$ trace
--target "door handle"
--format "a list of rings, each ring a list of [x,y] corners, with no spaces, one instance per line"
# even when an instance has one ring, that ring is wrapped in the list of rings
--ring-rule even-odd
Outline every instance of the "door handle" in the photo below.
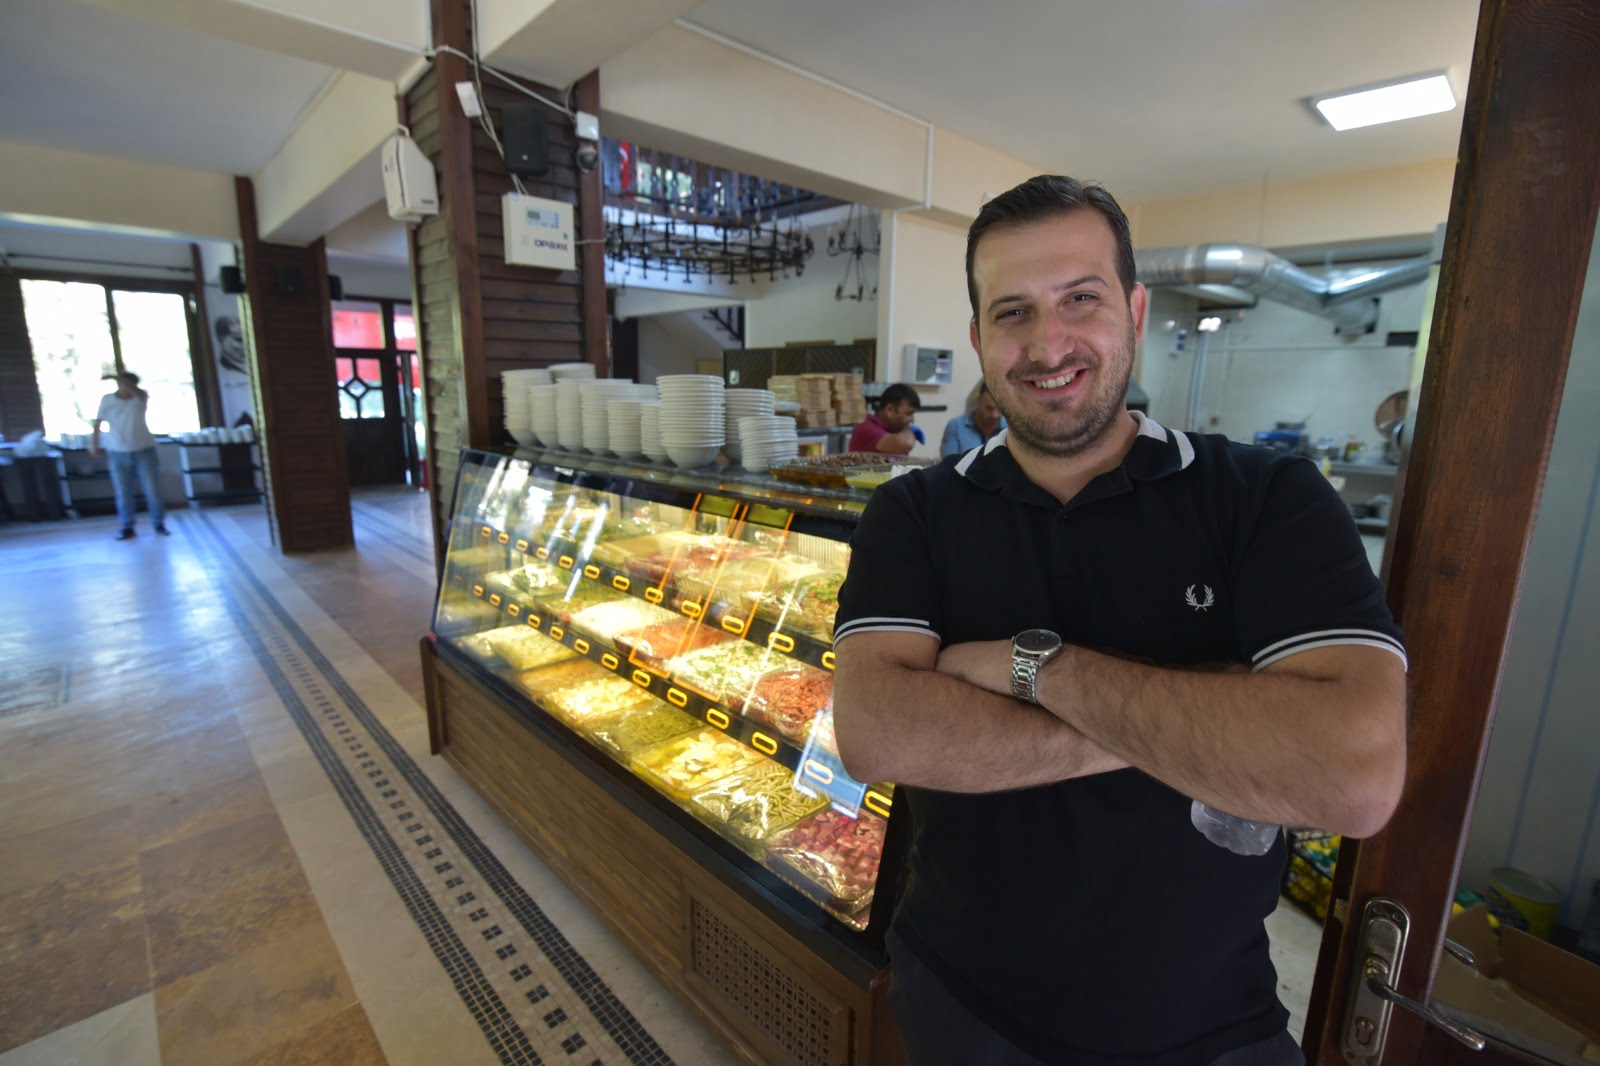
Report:
[[[1484,1037],[1426,1005],[1401,994],[1392,985],[1393,976],[1399,973],[1409,930],[1409,913],[1397,901],[1375,896],[1364,908],[1358,948],[1362,955],[1353,975],[1353,985],[1340,1047],[1346,1061],[1359,1066],[1378,1066],[1384,1051],[1394,1005],[1413,1012],[1473,1050],[1483,1050],[1486,1044]],[[1465,948],[1446,942],[1452,955],[1471,957]]]

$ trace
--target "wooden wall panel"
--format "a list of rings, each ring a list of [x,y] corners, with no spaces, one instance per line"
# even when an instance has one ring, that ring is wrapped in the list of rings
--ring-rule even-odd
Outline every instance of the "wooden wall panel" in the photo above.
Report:
[[[34,368],[30,339],[26,324],[20,281],[14,274],[0,274],[0,432],[9,440],[16,440],[29,432],[43,429],[42,408]]]
[[[508,369],[582,360],[593,361],[602,377],[608,374],[602,247],[580,245],[580,268],[562,273],[505,264],[500,198],[515,187],[486,130],[463,114],[452,85],[472,76],[467,62],[444,52],[404,97],[402,119],[438,171],[441,213],[412,229],[413,288],[421,316],[421,357],[425,382],[433,510],[438,544],[453,493],[457,461],[462,448],[512,443],[504,431],[500,373]],[[522,182],[528,194],[576,204],[585,228],[579,236],[599,236],[600,175],[580,175],[573,164],[571,121],[553,109],[545,109],[551,165],[547,176]],[[436,44],[471,51],[471,16],[465,0],[431,0]],[[515,89],[491,80],[483,84],[484,107],[499,129],[505,104],[529,100]],[[598,111],[598,81],[592,74],[579,93],[580,105]],[[561,98],[558,88],[524,83],[551,100]]]
[[[252,183],[245,177],[236,181],[246,284],[241,307],[252,371],[257,431],[261,437],[269,513],[275,543],[284,552],[351,546],[353,535],[345,440],[338,407],[325,248],[321,240],[307,248],[259,241]],[[287,291],[281,281],[291,272],[299,277],[299,292]]]

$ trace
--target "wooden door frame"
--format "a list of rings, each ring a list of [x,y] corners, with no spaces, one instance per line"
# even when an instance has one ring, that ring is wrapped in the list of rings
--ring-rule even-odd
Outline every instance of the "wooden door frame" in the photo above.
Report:
[[[1414,439],[1396,481],[1400,507],[1390,557],[1388,594],[1410,651],[1410,735],[1405,795],[1389,828],[1368,841],[1346,843],[1338,868],[1302,1045],[1312,1063],[1343,1066],[1340,1045],[1361,910],[1374,895],[1398,899],[1411,913],[1410,941],[1397,984],[1402,994],[1429,1001],[1471,816],[1563,388],[1600,199],[1600,139],[1592,134],[1593,115],[1600,114],[1600,7],[1563,0],[1482,0],[1434,317]],[[1449,1039],[1397,1007],[1383,1062],[1405,1066],[1443,1061]]]

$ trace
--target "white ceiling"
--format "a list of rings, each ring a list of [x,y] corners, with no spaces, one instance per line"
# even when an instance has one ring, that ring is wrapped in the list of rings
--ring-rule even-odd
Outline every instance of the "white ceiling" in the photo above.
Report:
[[[1103,0],[847,0],[711,0],[689,13],[688,20],[879,99],[950,130],[1051,170],[1104,181],[1123,202],[1168,198],[1296,179],[1451,157],[1456,152],[1461,111],[1338,134],[1320,123],[1302,103],[1307,96],[1444,68],[1463,97],[1479,5],[1473,0]]]
[[[273,155],[333,73],[331,68],[161,23],[124,15],[75,0],[3,0],[0,4],[0,139],[233,174],[253,174]]]

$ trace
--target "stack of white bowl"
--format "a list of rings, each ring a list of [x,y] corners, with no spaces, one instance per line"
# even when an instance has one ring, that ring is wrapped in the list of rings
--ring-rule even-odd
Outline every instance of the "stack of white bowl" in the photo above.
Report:
[[[634,383],[624,379],[600,379],[581,382],[579,388],[581,415],[581,441],[583,449],[596,453],[606,453],[610,448],[607,413],[607,404],[614,399],[631,398]]]
[[[528,398],[532,432],[541,444],[547,447],[558,447],[558,408],[557,404],[558,384],[530,385],[524,390]]]
[[[503,417],[506,430],[519,444],[530,445],[537,443],[537,438],[532,425],[532,417],[527,388],[535,384],[548,383],[551,379],[550,371],[540,368],[529,368],[502,371]]]
[[[798,457],[798,442],[795,419],[790,417],[760,415],[741,418],[738,423],[742,447],[740,465],[751,471],[764,471],[773,464]]]
[[[554,380],[559,381],[567,378],[586,379],[594,379],[596,374],[594,365],[586,362],[569,362],[551,365],[548,370]]]
[[[660,426],[661,403],[641,403],[640,408],[640,448],[645,457],[652,461],[664,463],[669,461],[669,457],[661,441]]]
[[[771,390],[747,388],[725,389],[725,415],[726,437],[724,452],[732,462],[740,461],[742,440],[739,434],[739,423],[742,418],[754,416],[770,416],[774,414],[775,395]]]
[[[681,374],[659,376],[657,383],[660,394],[659,431],[663,449],[674,464],[687,468],[703,467],[712,463],[726,441],[724,386],[720,376]]]
[[[642,391],[630,398],[610,399],[606,406],[607,412],[606,416],[609,440],[609,451],[623,459],[637,459],[643,452],[641,412],[647,401]],[[654,393],[654,386],[639,387],[648,388]],[[657,405],[650,403],[652,409]]]
[[[579,388],[587,381],[576,377],[563,377],[556,380],[557,447],[567,451],[578,451],[583,448],[582,417]]]

